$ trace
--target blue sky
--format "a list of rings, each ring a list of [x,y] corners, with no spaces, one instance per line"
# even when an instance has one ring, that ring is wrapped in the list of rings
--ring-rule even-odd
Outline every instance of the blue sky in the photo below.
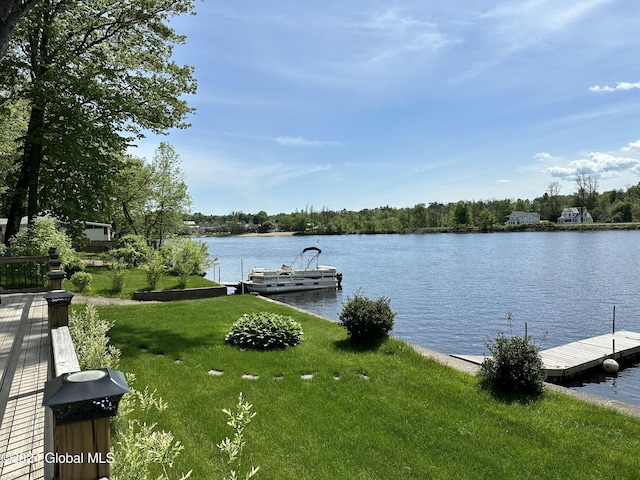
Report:
[[[575,174],[583,172],[598,178],[600,192],[640,183],[640,3],[636,0],[464,0],[429,2],[422,0],[374,1],[211,0],[195,3],[199,14],[173,20],[177,32],[187,35],[187,44],[174,50],[176,62],[194,65],[199,92],[187,99],[197,109],[187,130],[173,130],[165,137],[147,136],[132,153],[150,159],[160,141],[170,142],[180,156],[196,213],[223,214],[233,211],[279,213],[305,209],[357,210],[381,206],[404,207],[422,203],[499,198],[534,198],[543,194],[551,182],[559,181],[562,195],[575,192]]]

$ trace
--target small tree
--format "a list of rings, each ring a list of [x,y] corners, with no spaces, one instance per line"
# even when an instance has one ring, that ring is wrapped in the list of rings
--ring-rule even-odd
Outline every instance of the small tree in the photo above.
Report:
[[[173,270],[179,277],[179,288],[186,288],[188,276],[203,274],[218,259],[210,259],[207,245],[203,242],[193,240],[179,237],[174,237],[168,241],[162,246],[161,251],[165,264],[168,268]]]
[[[351,340],[360,343],[365,343],[378,341],[386,338],[393,327],[395,314],[391,309],[389,305],[390,300],[386,297],[380,297],[376,300],[371,300],[356,292],[353,297],[349,296],[343,305],[343,309],[339,316],[342,326],[346,328]]]
[[[150,256],[146,264],[142,267],[146,274],[147,283],[151,290],[155,289],[158,281],[166,271],[167,269],[159,252],[154,251]]]

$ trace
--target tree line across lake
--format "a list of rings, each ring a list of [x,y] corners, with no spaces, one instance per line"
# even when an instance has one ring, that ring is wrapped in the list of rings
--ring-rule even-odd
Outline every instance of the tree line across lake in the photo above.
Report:
[[[640,222],[640,184],[616,190],[597,193],[597,181],[587,175],[579,175],[576,180],[576,191],[569,195],[561,195],[558,182],[551,183],[543,195],[532,200],[498,199],[450,202],[446,204],[437,202],[421,203],[412,207],[396,208],[385,206],[357,211],[321,209],[317,210],[310,206],[293,212],[270,215],[263,211],[254,214],[237,211],[224,215],[206,215],[198,212],[188,217],[201,227],[200,233],[225,233],[236,234],[245,233],[248,228],[262,233],[274,230],[323,234],[374,233],[401,233],[420,230],[451,231],[457,228],[472,228],[479,231],[493,231],[507,228],[505,222],[513,211],[536,212],[540,214],[543,228],[556,223],[564,208],[584,205],[592,215],[595,223],[621,223]],[[523,226],[514,226],[510,228],[523,228]]]

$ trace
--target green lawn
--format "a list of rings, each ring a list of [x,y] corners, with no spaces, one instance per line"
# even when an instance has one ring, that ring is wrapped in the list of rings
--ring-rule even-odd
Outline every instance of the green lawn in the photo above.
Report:
[[[636,479],[640,471],[640,420],[548,391],[538,402],[527,404],[498,400],[479,386],[479,379],[453,370],[418,355],[406,344],[390,339],[376,351],[356,351],[349,345],[344,329],[334,323],[250,296],[234,296],[196,301],[100,308],[101,317],[117,322],[111,333],[112,343],[122,350],[121,370],[136,374],[138,389],[148,385],[169,402],[169,410],[145,419],[158,422],[159,428],[172,431],[186,447],[175,466],[176,473],[194,469],[193,479],[223,478],[226,461],[215,445],[231,433],[221,409],[235,406],[240,391],[258,414],[246,431],[247,446],[243,466],[259,466],[258,479]],[[302,324],[305,335],[303,343],[295,348],[273,352],[243,351],[225,344],[223,338],[233,322],[245,312],[269,311],[290,315]],[[257,375],[257,380],[241,379],[244,374]],[[223,376],[212,376],[210,370],[223,371]],[[312,373],[312,380],[300,378]]]
[[[112,286],[113,271],[106,267],[98,267],[88,266],[85,271],[92,275],[92,282],[83,294],[103,297],[126,298],[133,298],[134,291],[146,291],[150,290],[146,279],[146,274],[142,269],[136,268],[130,268],[126,270],[126,277],[122,292],[118,293],[113,291]],[[161,290],[178,289],[178,276],[166,274],[161,277],[156,286],[156,290]],[[187,288],[207,287],[218,284],[200,276],[194,275],[189,277],[187,284]],[[69,280],[63,280],[63,287],[64,289],[77,293],[77,290]]]

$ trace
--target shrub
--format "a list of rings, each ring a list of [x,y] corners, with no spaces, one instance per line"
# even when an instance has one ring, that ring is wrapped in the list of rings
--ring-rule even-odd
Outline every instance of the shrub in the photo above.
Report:
[[[12,237],[10,244],[10,251],[12,256],[41,256],[48,255],[49,248],[54,247],[60,259],[62,268],[79,260],[71,245],[71,239],[65,234],[56,230],[54,220],[49,217],[42,217],[36,219],[26,230],[22,230]]]
[[[142,267],[146,274],[146,279],[149,286],[151,290],[155,289],[158,281],[166,271],[166,267],[161,256],[158,252],[153,252],[150,256],[148,262]]]
[[[233,428],[234,432],[233,440],[227,437],[217,446],[223,454],[226,454],[228,458],[227,462],[231,469],[229,477],[224,476],[223,480],[238,480],[241,476],[240,472],[242,461],[242,455],[245,445],[244,430],[256,415],[256,413],[251,411],[253,405],[244,401],[242,393],[240,393],[235,411],[223,409],[228,418],[227,424]],[[253,467],[246,474],[244,478],[247,480],[255,476],[260,467]]]
[[[112,328],[114,324],[106,320],[101,319],[95,305],[87,304],[85,309],[79,312],[71,311],[69,321],[69,329],[74,345],[80,366],[81,370],[105,368],[118,369],[121,351],[109,344],[109,338],[106,333]]]
[[[83,293],[92,281],[92,276],[89,272],[78,271],[71,276],[70,281],[79,292],[79,293]]]
[[[204,273],[215,261],[210,258],[207,245],[203,242],[180,237],[176,237],[167,241],[160,249],[162,255],[166,266],[174,271],[179,275],[196,275]]]
[[[118,262],[112,267],[112,288],[113,292],[117,293],[121,293],[124,287],[127,272],[125,267],[122,263]]]
[[[66,274],[67,278],[71,278],[75,274],[79,272],[83,272],[85,270],[85,266],[81,259],[76,256],[69,261],[65,266],[64,264],[64,270]]]
[[[543,392],[546,376],[538,348],[532,342],[532,336],[507,336],[501,332],[495,339],[486,341],[486,345],[492,356],[485,358],[481,366],[481,374],[491,389],[503,393],[530,396],[539,396]],[[511,322],[514,316],[509,312],[508,318]]]
[[[128,234],[120,238],[115,249],[111,250],[108,255],[115,261],[124,263],[127,266],[137,267],[145,263],[150,255],[152,250],[147,244],[145,238],[139,235]]]
[[[263,312],[259,313],[245,314],[235,322],[226,336],[224,341],[243,348],[250,348],[266,350],[271,349],[284,348],[288,346],[294,346],[300,343],[303,333],[301,325],[290,317],[280,315],[273,313]]]
[[[353,297],[349,296],[344,304],[339,317],[342,326],[346,328],[349,336],[353,342],[364,343],[375,342],[386,338],[393,327],[395,314],[391,309],[389,305],[390,300],[386,297],[380,297],[376,300],[369,299],[356,292]]]

